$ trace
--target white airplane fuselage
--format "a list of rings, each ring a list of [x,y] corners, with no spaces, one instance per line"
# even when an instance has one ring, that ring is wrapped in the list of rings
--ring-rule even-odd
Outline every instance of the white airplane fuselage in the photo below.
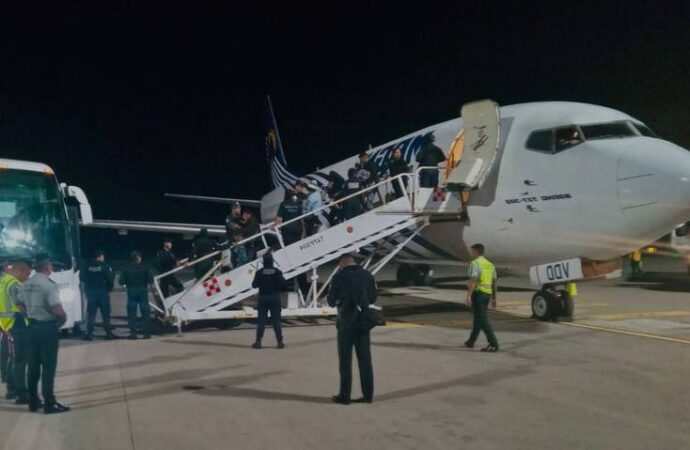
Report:
[[[604,260],[615,258],[653,241],[690,217],[690,152],[670,142],[640,134],[585,141],[564,150],[551,152],[527,148],[527,140],[534,131],[602,123],[627,122],[631,127],[642,122],[616,110],[594,105],[564,102],[542,102],[501,107],[500,145],[495,164],[482,187],[472,192],[468,223],[444,223],[430,225],[405,251],[408,257],[432,260],[467,260],[469,245],[483,242],[492,260],[502,265],[527,266],[573,258]],[[462,119],[455,119],[426,128],[369,150],[371,157],[379,166],[388,159],[393,148],[400,146],[407,162],[414,161],[424,135],[434,133],[436,145],[446,152],[463,124]],[[323,184],[329,171],[336,171],[344,177],[357,161],[357,155],[303,177]],[[275,159],[272,168],[274,184],[288,185],[294,177]],[[275,192],[264,197],[264,216],[275,208]]]

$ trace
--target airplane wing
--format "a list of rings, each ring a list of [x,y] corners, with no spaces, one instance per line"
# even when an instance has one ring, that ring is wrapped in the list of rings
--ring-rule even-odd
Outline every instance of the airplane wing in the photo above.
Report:
[[[110,220],[94,220],[93,223],[86,225],[82,224],[83,227],[91,228],[114,229],[125,235],[129,231],[142,231],[191,235],[198,234],[202,228],[208,228],[209,235],[222,236],[226,235],[224,226],[220,225],[189,224],[185,223],[148,222],[132,221]]]
[[[261,201],[257,200],[242,199],[238,199],[221,197],[203,196],[197,195],[177,194],[173,193],[164,193],[165,197],[172,198],[176,198],[190,200],[201,201],[225,204],[232,204],[237,202],[244,206],[254,207],[261,208]]]

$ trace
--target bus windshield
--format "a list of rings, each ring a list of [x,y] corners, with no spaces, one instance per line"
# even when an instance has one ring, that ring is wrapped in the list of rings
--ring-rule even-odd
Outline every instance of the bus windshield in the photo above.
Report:
[[[43,253],[49,253],[57,271],[71,268],[72,262],[68,230],[68,224],[64,205],[57,181],[54,176],[40,172],[20,170],[0,170],[0,261],[12,256],[30,257]]]

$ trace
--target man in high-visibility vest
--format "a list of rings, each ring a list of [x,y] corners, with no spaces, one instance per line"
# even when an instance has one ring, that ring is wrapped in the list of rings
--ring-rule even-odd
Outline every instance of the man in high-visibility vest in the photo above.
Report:
[[[6,359],[1,362],[5,368],[6,378],[6,399],[15,399],[17,404],[28,404],[28,395],[26,378],[29,347],[28,324],[24,311],[20,306],[20,285],[29,278],[31,271],[28,261],[20,259],[13,259],[7,263],[0,279],[0,325],[4,339],[7,339],[8,349]]]
[[[466,348],[473,348],[480,332],[483,331],[487,338],[488,342],[488,346],[482,349],[483,352],[498,352],[499,346],[488,319],[487,311],[489,307],[496,309],[496,283],[497,277],[494,265],[487,259],[484,256],[485,249],[483,244],[476,244],[471,247],[470,252],[472,259],[469,270],[469,279],[467,289],[467,294],[466,305],[472,309],[474,318],[473,327],[470,337],[464,344]]]
[[[634,251],[629,255],[632,273],[631,277],[634,278],[642,275],[642,253],[639,249]]]

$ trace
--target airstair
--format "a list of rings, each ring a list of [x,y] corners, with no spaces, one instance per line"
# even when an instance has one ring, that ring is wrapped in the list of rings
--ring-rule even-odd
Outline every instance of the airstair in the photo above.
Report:
[[[319,283],[319,268],[338,259],[342,254],[356,252],[363,254],[365,268],[376,274],[390,261],[423,229],[431,223],[427,211],[455,210],[459,208],[458,200],[450,196],[441,196],[436,189],[418,187],[417,179],[420,170],[433,170],[421,167],[416,173],[398,175],[331,203],[313,212],[264,230],[236,244],[263,247],[253,261],[227,271],[231,249],[215,252],[154,277],[154,285],[162,304],[151,305],[179,328],[184,323],[199,320],[257,318],[257,309],[242,303],[258,293],[251,285],[256,271],[262,267],[262,255],[271,248],[276,266],[282,271],[286,280],[293,280],[304,273],[310,281],[309,292],[304,296],[298,289],[288,294],[283,310],[283,317],[326,316],[335,315],[336,311],[325,304],[325,293],[336,268],[324,283]],[[281,229],[295,222],[308,221],[313,216],[338,207],[354,197],[362,198],[367,196],[379,198],[381,202],[372,209],[286,246],[282,238]],[[166,276],[177,276],[197,264],[206,263],[210,259],[214,265],[203,277],[184,283],[185,290],[164,298],[159,282]],[[388,201],[384,193],[392,183],[399,183],[403,193],[402,197]],[[387,238],[404,233],[406,237],[393,246]]]
[[[276,267],[282,271],[286,280],[294,280],[295,290],[283,298],[283,317],[314,317],[335,315],[337,311],[326,304],[325,294],[337,267],[333,268],[327,279],[319,283],[319,268],[335,261],[343,254],[357,252],[365,258],[361,265],[375,275],[427,226],[434,221],[456,221],[462,205],[459,197],[441,188],[424,188],[419,185],[419,174],[426,170],[445,171],[448,184],[454,181],[477,188],[491,168],[498,146],[498,125],[497,108],[494,102],[486,101],[469,109],[465,122],[464,142],[472,143],[471,152],[461,152],[451,164],[450,170],[437,167],[420,167],[413,173],[401,174],[365,188],[358,192],[325,205],[317,210],[281,224],[264,228],[257,234],[234,245],[251,245],[259,249],[254,260],[238,267],[230,268],[232,248],[215,252],[154,277],[154,285],[161,303],[152,302],[151,306],[180,330],[184,323],[200,320],[257,318],[257,311],[251,299],[258,293],[251,285],[256,272],[262,267],[262,257],[265,252],[272,251]],[[287,245],[283,241],[281,230],[285,227],[300,221],[308,222],[318,214],[325,214],[333,208],[340,208],[351,199],[380,199],[368,211]],[[184,290],[165,298],[160,288],[161,280],[167,276],[179,276],[190,272],[190,268],[202,263],[209,267],[209,259],[213,265],[202,277],[184,282]],[[304,295],[297,285],[297,277],[310,281],[308,292]],[[402,197],[390,199],[385,194],[393,191],[393,183],[399,185]],[[451,151],[456,153],[457,139]]]

